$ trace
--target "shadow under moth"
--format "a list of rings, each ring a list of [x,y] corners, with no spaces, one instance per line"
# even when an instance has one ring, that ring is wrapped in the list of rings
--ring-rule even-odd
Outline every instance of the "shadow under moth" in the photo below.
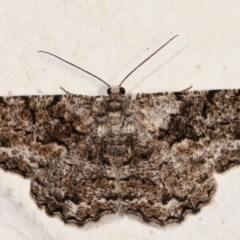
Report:
[[[108,96],[91,96],[75,95],[68,93],[64,95],[0,97],[0,165],[3,169],[15,172],[31,179],[31,195],[39,207],[44,207],[49,214],[60,214],[62,219],[66,222],[73,222],[79,225],[100,219],[102,215],[114,213],[119,211],[137,216],[148,222],[153,222],[161,225],[182,221],[186,214],[199,211],[201,207],[209,202],[216,188],[216,184],[213,176],[213,172],[222,172],[235,165],[240,163],[240,90],[187,91],[166,93],[138,94],[134,100],[124,95],[125,91],[121,85],[130,74],[172,40],[175,36],[134,69],[118,86],[110,86],[101,79],[83,69],[82,70],[108,85]],[[52,54],[48,53],[68,63],[70,63]]]

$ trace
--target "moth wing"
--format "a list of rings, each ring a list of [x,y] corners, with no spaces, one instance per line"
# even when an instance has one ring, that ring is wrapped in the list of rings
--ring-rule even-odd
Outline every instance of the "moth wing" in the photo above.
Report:
[[[110,213],[117,211],[118,206],[115,186],[113,181],[108,181],[112,174],[108,167],[103,166],[99,158],[101,150],[101,143],[98,138],[93,136],[96,130],[95,118],[97,113],[97,107],[98,97],[79,96],[71,95],[63,95],[61,96],[41,96],[19,97],[2,97],[0,100],[0,163],[1,167],[7,170],[16,172],[26,177],[31,177],[31,194],[39,207],[44,207],[49,214],[61,213],[60,214],[64,221],[68,222],[72,221],[80,225],[91,220],[98,220],[103,214]]]
[[[103,215],[117,212],[119,207],[118,200],[118,196],[113,173],[111,167],[108,165],[103,164],[101,156],[101,148],[100,139],[96,138],[92,138],[86,135],[83,139],[70,148],[69,152],[58,161],[54,161],[46,168],[38,170],[33,177],[31,183],[31,194],[40,207],[44,207],[49,214],[59,214],[65,222],[71,222],[82,225],[89,221],[95,221],[100,219]]]
[[[64,154],[69,146],[80,139],[82,134],[90,130],[94,120],[94,112],[93,110],[95,99],[88,98],[81,96],[63,95],[55,96],[43,96],[1,97],[0,102],[0,114],[1,118],[0,125],[0,164],[4,169],[16,172],[27,177],[32,176],[37,169],[47,166],[52,160],[57,159]]]
[[[213,171],[221,172],[235,165],[240,163],[240,90],[220,90],[218,91],[202,91],[171,93],[147,94],[139,94],[133,102],[133,106],[139,134],[139,139],[135,142],[130,163],[124,166],[121,181],[123,193],[123,211],[139,216],[145,220],[163,225],[168,223],[181,221],[188,212],[197,212],[204,204],[208,203],[215,189],[215,181],[212,175]]]

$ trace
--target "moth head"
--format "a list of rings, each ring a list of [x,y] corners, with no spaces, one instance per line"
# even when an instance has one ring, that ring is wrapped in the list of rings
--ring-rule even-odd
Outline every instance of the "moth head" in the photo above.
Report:
[[[124,95],[125,93],[125,89],[123,87],[117,86],[110,86],[107,91],[107,94],[110,95]]]
[[[45,53],[57,58],[71,65],[92,76],[102,82],[109,87],[107,91],[107,94],[111,96],[120,96],[125,94],[125,89],[122,87],[121,86],[130,75],[144,63],[148,60],[153,56],[165,46],[176,37],[179,35],[176,35],[173,37],[167,42],[159,48],[147,58],[143,61],[136,67],[123,79],[119,85],[120,86],[110,86],[107,82],[93,74],[88,71],[83,69],[84,68],[79,67],[74,64],[67,61],[51,53],[44,51],[37,51],[40,52]]]

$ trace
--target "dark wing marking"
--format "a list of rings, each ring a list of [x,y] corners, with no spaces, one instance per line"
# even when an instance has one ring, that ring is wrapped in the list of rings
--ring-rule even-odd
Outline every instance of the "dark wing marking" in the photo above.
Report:
[[[70,145],[79,140],[86,131],[90,131],[94,118],[94,113],[91,107],[96,99],[79,96],[65,95],[61,96],[45,96],[1,97],[0,102],[0,114],[1,118],[0,125],[0,164],[4,169],[17,172],[27,177],[32,175],[39,168],[47,166],[52,160],[57,159],[67,150]]]

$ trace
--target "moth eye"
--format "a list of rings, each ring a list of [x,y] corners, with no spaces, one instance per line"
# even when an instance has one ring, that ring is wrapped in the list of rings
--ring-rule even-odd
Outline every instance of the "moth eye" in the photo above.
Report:
[[[123,87],[120,87],[120,92],[123,96],[124,95],[126,91],[125,90]]]
[[[111,94],[111,90],[112,89],[108,88],[107,93],[109,96]]]

